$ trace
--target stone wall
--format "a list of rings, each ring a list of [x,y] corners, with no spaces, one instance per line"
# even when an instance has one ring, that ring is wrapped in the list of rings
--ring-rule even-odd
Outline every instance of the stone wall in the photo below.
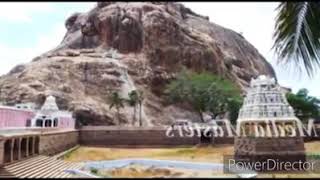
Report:
[[[49,155],[53,155],[64,151],[75,146],[79,143],[79,132],[76,130],[69,130],[67,131],[60,131],[54,132],[42,133],[40,137],[40,143],[39,148],[40,154]]]
[[[306,159],[305,152],[304,141],[302,137],[283,137],[273,138],[261,137],[257,138],[251,137],[236,137],[235,140],[235,146],[234,144],[235,153],[234,157],[236,161],[251,162],[259,162],[261,163],[268,160],[268,159],[272,159],[276,160],[280,162],[297,162],[302,161],[303,163]],[[275,168],[278,169],[284,169],[281,164],[281,168]],[[264,167],[264,168],[265,171],[268,168]]]
[[[196,136],[192,137],[181,137],[177,131],[174,131],[174,137],[170,137],[166,136],[166,127],[118,127],[102,126],[96,127],[92,126],[83,127],[80,131],[80,145],[103,146],[180,146],[195,145],[200,142],[200,138]]]
[[[4,139],[0,136],[0,169],[3,165],[4,159],[4,141],[5,143]]]
[[[301,137],[281,137],[275,138],[261,137],[257,138],[251,137],[236,137],[235,140],[235,154],[246,154],[251,155],[256,153],[273,154],[288,154],[291,152],[303,152],[305,151],[303,138]]]
[[[213,140],[213,144],[226,144],[233,145],[234,143],[234,137],[215,137]]]

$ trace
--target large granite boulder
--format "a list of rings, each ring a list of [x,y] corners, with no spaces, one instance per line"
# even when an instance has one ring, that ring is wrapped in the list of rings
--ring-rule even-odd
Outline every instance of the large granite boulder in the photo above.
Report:
[[[67,31],[61,43],[54,49],[35,58],[32,62],[16,67],[9,73],[0,78],[1,98],[8,104],[31,101],[41,104],[46,95],[51,94],[57,97],[58,107],[68,109],[74,112],[75,117],[93,125],[110,125],[119,123],[114,119],[115,109],[109,109],[108,94],[115,89],[124,95],[131,90],[136,88],[143,91],[146,97],[143,106],[143,123],[148,124],[167,124],[178,118],[198,120],[197,115],[192,110],[171,105],[167,105],[162,95],[163,89],[167,82],[174,78],[177,72],[183,66],[196,71],[206,70],[218,74],[235,82],[240,88],[244,89],[252,77],[265,74],[275,78],[275,74],[271,66],[252,45],[239,34],[231,30],[210,22],[208,17],[197,14],[179,3],[167,2],[99,2],[96,7],[86,13],[74,13],[66,20],[65,24]],[[126,106],[120,113],[120,123],[125,124],[132,124],[133,107]]]

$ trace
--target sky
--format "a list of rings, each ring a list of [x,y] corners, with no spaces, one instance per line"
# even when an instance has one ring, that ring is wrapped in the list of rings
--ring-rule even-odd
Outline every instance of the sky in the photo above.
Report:
[[[0,2],[0,75],[7,73],[18,64],[29,62],[35,57],[55,47],[61,42],[66,30],[64,23],[66,19],[75,12],[86,12],[95,6],[95,2],[29,2],[31,3],[17,2],[13,3],[7,2]],[[294,92],[302,88],[307,88],[312,96],[320,97],[320,70],[313,78],[309,78],[305,73],[297,73],[297,71],[282,64],[277,64],[277,60],[271,49],[273,42],[272,36],[274,27],[276,13],[275,9],[279,2],[237,2],[184,2],[183,4],[199,14],[209,16],[210,21],[243,34],[246,39],[257,48],[260,53],[271,63],[276,72],[279,84],[286,87],[292,88]]]

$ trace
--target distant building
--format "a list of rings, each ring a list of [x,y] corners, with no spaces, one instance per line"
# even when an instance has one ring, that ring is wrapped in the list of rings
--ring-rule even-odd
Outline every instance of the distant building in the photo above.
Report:
[[[57,106],[55,98],[52,96],[47,96],[46,100],[41,109],[37,110],[35,108],[35,104],[31,103],[17,104],[13,107],[9,106],[0,106],[0,129],[13,128],[38,127],[46,127],[71,128],[75,128],[75,120],[72,116],[72,112],[64,111],[59,110],[58,106]]]
[[[35,106],[36,107],[34,103],[20,103],[22,104],[17,104],[16,103],[15,108],[29,110],[35,110]]]

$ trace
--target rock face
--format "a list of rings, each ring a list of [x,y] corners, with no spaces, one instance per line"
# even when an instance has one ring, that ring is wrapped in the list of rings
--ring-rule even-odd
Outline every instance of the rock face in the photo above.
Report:
[[[166,104],[165,100],[161,97],[165,84],[175,76],[176,72],[183,66],[196,71],[206,70],[218,74],[235,82],[240,88],[245,88],[252,77],[256,77],[260,74],[265,74],[275,78],[275,74],[271,66],[259,53],[256,49],[239,34],[231,30],[222,27],[209,21],[209,18],[196,14],[181,4],[170,2],[99,2],[95,8],[86,13],[75,13],[68,18],[65,23],[67,31],[61,44],[54,49],[35,58],[29,64],[19,65],[0,78],[1,98],[6,104],[11,104],[31,101],[41,105],[46,95],[51,94],[56,97],[59,108],[72,110],[76,118],[88,124],[95,125],[111,125],[119,123],[114,120],[115,109],[109,109],[108,95],[111,91],[118,90],[125,97],[130,90],[138,89],[144,92],[145,98],[142,111],[143,123],[148,125],[165,124],[172,122],[176,118],[198,119],[197,115],[189,110]],[[133,108],[126,105],[120,112],[120,124],[132,124]]]

